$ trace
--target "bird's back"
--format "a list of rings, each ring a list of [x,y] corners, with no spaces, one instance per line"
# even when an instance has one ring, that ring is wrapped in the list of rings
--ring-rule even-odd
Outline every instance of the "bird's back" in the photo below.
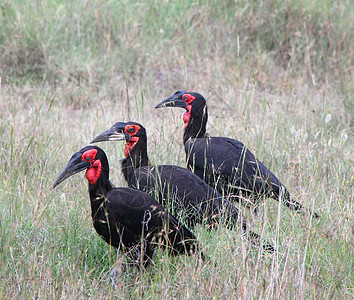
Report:
[[[185,148],[188,167],[196,173],[201,178],[220,191],[235,193],[239,188],[247,194],[255,193],[262,195],[270,196],[270,190],[274,191],[275,193],[279,193],[279,188],[282,186],[280,182],[269,169],[265,167],[263,163],[258,160],[241,142],[234,139],[223,137],[211,137],[207,138],[190,139],[185,144]]]
[[[207,184],[199,177],[185,168],[172,165],[160,165],[158,166],[146,166],[137,168],[128,181],[129,186],[145,191],[155,196],[162,203],[171,209],[174,214],[178,214],[185,217],[188,224],[192,226],[196,223],[200,223],[204,221],[208,223],[213,223],[212,217],[215,217],[215,223],[222,213],[226,213],[231,222],[236,224],[238,216],[238,209],[221,196],[221,194]]]

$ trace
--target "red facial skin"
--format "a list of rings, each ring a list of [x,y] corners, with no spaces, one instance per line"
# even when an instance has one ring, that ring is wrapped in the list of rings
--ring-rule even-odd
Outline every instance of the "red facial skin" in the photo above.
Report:
[[[82,160],[91,162],[91,167],[86,170],[86,174],[85,174],[87,179],[90,184],[95,184],[97,181],[102,171],[102,167],[101,162],[100,160],[96,160],[95,158],[97,154],[97,149],[90,149],[82,154]]]
[[[93,162],[91,167],[86,171],[86,177],[89,183],[91,184],[95,184],[97,181],[101,173],[102,169],[101,161],[99,160],[97,160]]]
[[[190,121],[191,113],[192,106],[191,105],[187,105],[186,109],[188,110],[183,114],[184,127],[185,129],[188,125]]]
[[[136,125],[127,125],[125,129],[125,132],[131,136],[130,140],[126,142],[124,150],[124,153],[125,157],[128,157],[131,151],[138,142],[139,141],[139,137],[135,137],[134,135],[140,130],[140,126]],[[133,130],[134,128],[134,132]]]
[[[127,140],[125,145],[124,152],[125,157],[128,157],[133,147],[138,143],[139,139],[139,137],[131,137],[131,138],[128,142]]]
[[[186,108],[187,110],[183,115],[183,120],[185,124],[184,127],[185,128],[187,127],[190,121],[192,107],[191,102],[192,102],[197,98],[189,94],[185,94],[182,96],[182,100],[187,104]]]

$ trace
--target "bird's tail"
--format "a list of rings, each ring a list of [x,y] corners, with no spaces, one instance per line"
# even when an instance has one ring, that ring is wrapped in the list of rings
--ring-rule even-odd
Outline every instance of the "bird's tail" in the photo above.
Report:
[[[278,198],[291,210],[295,211],[299,213],[305,213],[306,210],[315,218],[319,218],[320,217],[318,213],[315,212],[310,210],[311,209],[305,209],[302,204],[301,204],[293,199],[291,197],[289,193],[286,188],[282,186],[280,189],[280,194],[279,192]]]

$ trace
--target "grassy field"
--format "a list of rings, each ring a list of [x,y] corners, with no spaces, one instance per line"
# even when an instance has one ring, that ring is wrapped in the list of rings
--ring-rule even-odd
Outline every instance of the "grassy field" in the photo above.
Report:
[[[354,120],[353,77],[353,11],[351,1],[207,1],[126,1],[43,1],[4,0],[0,4],[0,134],[1,138],[0,249],[0,299],[31,298],[76,298],[212,299],[278,299],[353,299],[353,128]],[[179,89],[200,92],[207,98],[209,109],[209,134],[238,138],[279,177],[296,199],[320,213],[320,220],[295,214],[269,198],[259,205],[259,212],[256,217],[243,208],[253,229],[275,245],[278,251],[271,255],[253,246],[238,232],[221,227],[212,232],[199,225],[195,230],[203,249],[215,264],[206,264],[190,257],[169,258],[162,252],[155,255],[155,264],[138,277],[135,268],[120,275],[117,286],[111,286],[109,272],[122,257],[98,237],[92,226],[85,174],[76,175],[53,191],[52,185],[72,154],[88,144],[95,135],[107,129],[115,122],[132,120],[143,123],[148,132],[150,160],[155,163],[185,165],[185,156],[182,144],[183,126],[182,111],[175,109],[154,110],[154,105]],[[107,153],[111,167],[111,181],[118,186],[124,186],[119,160],[124,156],[122,143],[99,144]]]

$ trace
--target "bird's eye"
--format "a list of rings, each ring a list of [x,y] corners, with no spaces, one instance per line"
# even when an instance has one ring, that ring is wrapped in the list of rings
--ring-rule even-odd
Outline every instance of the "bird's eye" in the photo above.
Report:
[[[82,160],[87,161],[91,161],[95,159],[98,151],[96,150],[98,149],[90,149],[86,151],[82,154]]]
[[[181,98],[185,101],[189,100],[188,99],[187,95],[185,95]]]
[[[133,127],[129,127],[127,130],[128,133],[132,133],[135,132],[135,128]]]

